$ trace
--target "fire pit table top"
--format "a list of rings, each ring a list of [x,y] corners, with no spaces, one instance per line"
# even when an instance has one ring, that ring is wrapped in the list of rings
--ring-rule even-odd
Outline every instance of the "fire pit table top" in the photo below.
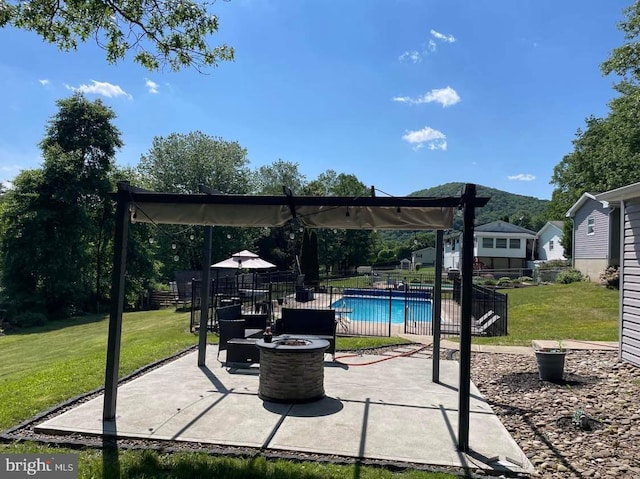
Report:
[[[263,338],[256,342],[256,346],[261,349],[279,351],[289,353],[308,353],[311,351],[326,350],[329,346],[329,341],[311,336],[299,335],[282,335],[280,336],[274,336],[271,342],[265,342]]]

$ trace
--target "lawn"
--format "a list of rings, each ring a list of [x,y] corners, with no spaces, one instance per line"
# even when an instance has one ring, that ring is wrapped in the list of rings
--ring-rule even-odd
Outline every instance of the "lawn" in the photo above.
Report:
[[[500,291],[508,294],[508,336],[487,338],[473,338],[473,342],[477,344],[518,345],[530,345],[532,339],[552,339],[556,340],[569,339],[600,341],[618,341],[618,331],[619,291],[605,288],[589,281],[569,284],[554,284],[523,288],[508,289]]]
[[[108,321],[106,316],[88,316],[55,323],[0,337],[0,432],[61,402],[103,385],[104,377]],[[395,472],[357,465],[339,465],[308,462],[270,461],[260,458],[247,459],[211,456],[191,453],[165,453],[121,450],[114,454],[90,449],[79,452],[79,474],[80,478],[141,477],[166,477],[187,478],[198,477],[312,479],[352,477],[369,478],[450,478],[455,476],[417,471]],[[197,336],[189,332],[189,314],[165,310],[124,314],[123,323],[120,376],[126,375],[145,365],[168,356],[197,343]],[[398,338],[338,338],[337,349],[350,350],[408,342]],[[14,444],[0,444],[0,453],[62,453],[70,450],[34,444]],[[216,335],[211,335],[211,341],[217,341]]]

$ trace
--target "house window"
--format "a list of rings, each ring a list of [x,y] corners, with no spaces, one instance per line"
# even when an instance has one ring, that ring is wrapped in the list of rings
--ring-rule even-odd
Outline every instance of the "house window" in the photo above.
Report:
[[[493,248],[493,238],[488,238],[484,237],[483,239],[482,237],[482,247],[485,248]]]
[[[512,249],[520,249],[521,243],[521,239],[517,238],[511,238],[509,242],[509,248]]]
[[[554,248],[554,242],[555,241],[551,240],[549,242],[549,250],[553,250]]]
[[[507,248],[507,239],[505,238],[496,238],[495,243],[495,247],[498,248]]]
[[[587,235],[594,235],[595,233],[595,220],[593,216],[591,216],[587,218]]]

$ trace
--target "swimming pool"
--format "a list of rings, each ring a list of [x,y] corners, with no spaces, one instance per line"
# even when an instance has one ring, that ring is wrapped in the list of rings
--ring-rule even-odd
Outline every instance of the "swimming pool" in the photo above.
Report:
[[[359,296],[346,296],[341,299],[333,303],[332,307],[344,312],[348,316],[351,321],[384,322],[389,322],[389,306],[390,298]],[[407,321],[431,322],[431,301],[422,299],[409,299],[393,298],[391,301],[391,324],[404,324],[405,320],[405,308]]]

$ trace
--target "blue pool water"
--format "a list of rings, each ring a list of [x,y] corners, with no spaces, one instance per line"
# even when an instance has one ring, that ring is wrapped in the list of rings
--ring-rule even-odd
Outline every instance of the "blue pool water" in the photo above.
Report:
[[[344,298],[333,303],[332,307],[346,310],[346,314],[351,321],[388,322],[389,318],[389,298],[366,297],[356,296],[345,296]],[[405,308],[407,308],[407,320],[412,321],[431,322],[431,301],[425,300],[406,300],[398,298],[391,299],[391,320],[392,324],[404,324],[405,318]]]

